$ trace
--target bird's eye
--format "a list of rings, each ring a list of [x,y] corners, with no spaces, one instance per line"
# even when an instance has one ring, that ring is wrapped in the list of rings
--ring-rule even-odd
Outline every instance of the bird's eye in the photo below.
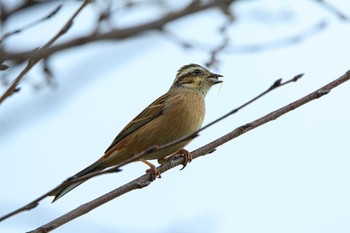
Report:
[[[197,69],[196,68],[193,72],[193,74],[198,75],[200,75],[202,73],[201,70]]]

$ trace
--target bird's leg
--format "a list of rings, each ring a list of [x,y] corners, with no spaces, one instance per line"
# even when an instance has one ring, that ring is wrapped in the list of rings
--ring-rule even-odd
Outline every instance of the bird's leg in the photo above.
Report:
[[[179,170],[183,170],[187,165],[189,163],[192,161],[192,154],[188,151],[184,149],[180,149],[180,150],[173,154],[166,157],[162,159],[158,159],[158,161],[161,165],[162,164],[167,161],[173,159],[177,159],[179,156],[184,157],[184,162],[182,163],[183,167]]]
[[[144,163],[150,167],[150,169],[146,170],[146,172],[150,171],[151,173],[151,175],[152,181],[156,179],[157,178],[161,178],[161,175],[159,171],[156,167],[156,166],[146,160],[142,159],[139,160]]]

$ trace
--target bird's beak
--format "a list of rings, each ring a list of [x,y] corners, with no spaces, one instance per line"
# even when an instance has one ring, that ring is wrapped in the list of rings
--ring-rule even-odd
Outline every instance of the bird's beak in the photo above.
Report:
[[[215,85],[219,83],[222,83],[223,81],[218,79],[219,77],[223,77],[223,75],[212,73],[207,77],[210,82],[211,85]]]

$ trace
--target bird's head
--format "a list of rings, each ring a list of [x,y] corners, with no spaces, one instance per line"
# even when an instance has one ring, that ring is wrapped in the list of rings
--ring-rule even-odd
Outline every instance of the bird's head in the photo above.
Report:
[[[223,81],[218,79],[219,77],[223,77],[222,75],[213,73],[201,66],[196,64],[191,64],[181,67],[178,71],[176,77],[173,84],[171,88],[184,88],[195,91],[198,91],[206,95],[209,90],[212,86],[223,82]]]

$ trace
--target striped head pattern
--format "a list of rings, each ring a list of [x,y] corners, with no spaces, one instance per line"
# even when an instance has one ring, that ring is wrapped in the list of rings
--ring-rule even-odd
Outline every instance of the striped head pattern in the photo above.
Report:
[[[175,80],[172,86],[172,88],[180,87],[185,88],[196,91],[199,91],[206,95],[210,88],[212,86],[222,82],[222,81],[217,78],[222,77],[222,75],[216,74],[211,72],[205,68],[199,65],[195,64],[189,64],[180,68],[177,73]]]

